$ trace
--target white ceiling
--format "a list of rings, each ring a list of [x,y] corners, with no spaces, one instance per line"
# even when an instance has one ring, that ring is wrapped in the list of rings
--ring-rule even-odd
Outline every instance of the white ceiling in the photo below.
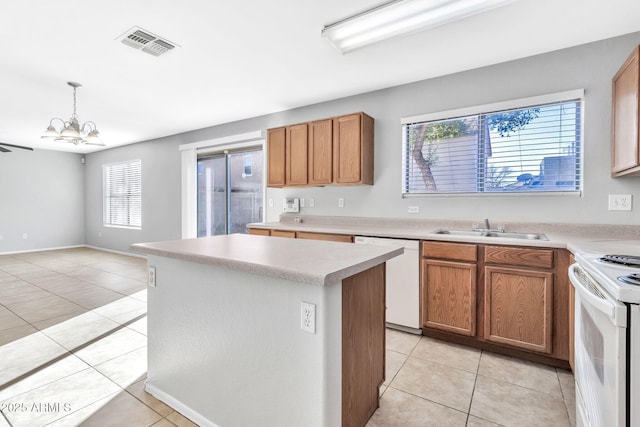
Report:
[[[80,122],[91,120],[97,124],[107,148],[132,143],[288,109],[524,57],[628,33],[640,31],[640,0],[521,0],[498,9],[417,34],[384,42],[342,56],[319,35],[323,26],[378,5],[385,0],[285,0],[230,2],[203,0],[116,0],[104,1],[68,0],[24,0],[6,3],[0,15],[0,33],[3,41],[0,62],[0,142],[84,153],[97,148],[45,141],[39,138],[53,116],[68,119],[72,111],[72,90],[65,82],[74,80],[83,84],[78,90],[78,114]],[[132,26],[139,26],[181,46],[158,58],[123,45],[115,39]]]

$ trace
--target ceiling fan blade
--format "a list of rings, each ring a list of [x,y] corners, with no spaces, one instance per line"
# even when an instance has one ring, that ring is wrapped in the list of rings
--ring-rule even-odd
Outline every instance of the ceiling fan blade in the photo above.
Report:
[[[9,152],[12,151],[1,146],[0,147],[0,152]]]
[[[2,145],[10,147],[23,149],[33,151],[33,148],[24,146],[17,145],[5,143],[0,142],[0,145]],[[7,150],[3,152],[10,151],[12,150]],[[1,146],[0,148],[2,148]]]

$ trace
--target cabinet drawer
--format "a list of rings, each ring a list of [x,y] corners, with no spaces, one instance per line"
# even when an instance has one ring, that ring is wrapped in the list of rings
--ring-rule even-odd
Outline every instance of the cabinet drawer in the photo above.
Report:
[[[422,241],[422,257],[435,258],[456,260],[472,262],[477,262],[477,245],[471,244],[451,243],[428,241]]]
[[[353,243],[353,237],[349,235],[322,233],[307,232],[297,231],[297,238],[303,239],[307,239],[320,240],[342,242],[349,243]]]
[[[295,231],[275,230],[275,229],[271,231],[271,236],[278,237],[294,238],[296,237],[296,233]]]
[[[249,228],[248,233],[253,235],[257,235],[268,236],[270,235],[270,231],[271,230],[267,229]]]
[[[517,265],[527,267],[553,268],[554,254],[553,249],[543,249],[521,248],[498,246],[486,246],[485,251],[484,259],[486,263],[491,263],[505,265]]]

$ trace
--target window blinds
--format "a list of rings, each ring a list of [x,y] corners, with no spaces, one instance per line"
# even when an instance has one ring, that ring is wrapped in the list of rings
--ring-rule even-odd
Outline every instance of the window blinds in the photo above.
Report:
[[[107,165],[103,165],[104,199],[104,226],[110,226],[136,228],[141,229],[141,160],[133,160],[125,162]]]
[[[580,192],[582,179],[581,160],[582,145],[581,128],[582,99],[571,99],[557,102],[428,121],[409,122],[403,125],[403,194],[456,193],[558,192]]]

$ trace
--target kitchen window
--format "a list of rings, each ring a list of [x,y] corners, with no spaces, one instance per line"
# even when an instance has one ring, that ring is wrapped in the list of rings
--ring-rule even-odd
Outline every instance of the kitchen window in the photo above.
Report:
[[[403,145],[403,195],[490,193],[494,194],[551,192],[556,193],[580,193],[582,180],[582,116],[583,90],[573,91],[419,116],[409,117],[402,120]]]
[[[103,165],[103,175],[104,213],[103,217],[105,226],[141,229],[141,160],[132,160],[132,161]]]

